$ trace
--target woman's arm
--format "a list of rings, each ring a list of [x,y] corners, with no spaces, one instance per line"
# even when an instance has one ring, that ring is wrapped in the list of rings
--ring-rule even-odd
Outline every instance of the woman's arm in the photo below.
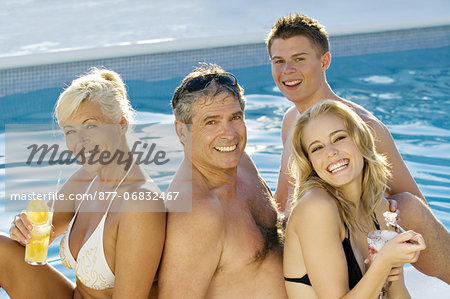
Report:
[[[166,216],[165,212],[146,212],[152,209],[143,206],[140,210],[144,212],[121,212],[118,227],[115,257],[115,280],[113,298],[148,298],[161,258],[165,237]],[[145,202],[137,204],[147,204]]]
[[[288,230],[293,228],[300,244],[305,267],[313,288],[319,298],[340,298],[348,292],[348,274],[346,260],[342,245],[342,238],[344,234],[344,227],[341,222],[338,209],[333,198],[323,190],[319,189],[312,189],[303,196],[296,205],[290,217],[288,224]],[[297,294],[300,299],[302,294]]]

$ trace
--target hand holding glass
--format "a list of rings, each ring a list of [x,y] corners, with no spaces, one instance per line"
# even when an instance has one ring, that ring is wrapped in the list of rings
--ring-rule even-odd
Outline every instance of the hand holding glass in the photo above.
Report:
[[[33,225],[31,232],[31,238],[25,248],[25,261],[32,265],[43,265],[47,263],[47,255],[50,236],[53,214],[53,209],[48,207],[43,201],[37,200],[33,200],[28,205],[26,210],[27,214]]]

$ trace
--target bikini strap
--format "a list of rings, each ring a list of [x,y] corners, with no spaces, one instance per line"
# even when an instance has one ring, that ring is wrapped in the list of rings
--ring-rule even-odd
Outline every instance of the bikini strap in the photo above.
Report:
[[[98,177],[98,175],[96,175],[89,184],[84,194],[87,194],[90,190],[94,182]],[[76,210],[75,214],[76,216],[78,212],[85,197],[83,196],[81,201]]]
[[[376,215],[375,211],[372,216],[373,221],[375,226],[377,230],[380,230],[380,226],[376,216]]]
[[[105,213],[105,215],[107,214],[110,209],[112,203],[116,194],[116,192],[120,186],[126,178],[130,172],[132,168],[134,165],[134,160],[133,162],[130,166],[130,167],[127,171],[124,176],[121,180],[116,187],[113,192],[113,196],[111,200]]]
[[[346,237],[343,239],[350,239],[350,230],[346,223],[344,222],[345,231]]]

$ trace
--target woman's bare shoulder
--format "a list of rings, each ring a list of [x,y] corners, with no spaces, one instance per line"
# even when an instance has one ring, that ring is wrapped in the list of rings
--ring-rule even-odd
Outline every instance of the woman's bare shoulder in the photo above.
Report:
[[[335,198],[323,189],[319,188],[312,188],[303,195],[298,201],[295,205],[290,216],[291,222],[303,222],[313,220],[316,222],[318,221],[323,222],[330,224],[338,224],[341,222],[338,209]]]

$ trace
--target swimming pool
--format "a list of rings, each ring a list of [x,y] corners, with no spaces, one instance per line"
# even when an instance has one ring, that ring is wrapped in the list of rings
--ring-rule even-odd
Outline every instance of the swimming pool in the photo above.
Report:
[[[450,229],[450,121],[448,117],[450,110],[450,62],[448,58],[450,47],[433,49],[374,54],[361,56],[341,57],[334,59],[327,75],[329,83],[338,94],[365,107],[388,126],[406,163],[434,212],[447,228]],[[248,143],[247,148],[262,175],[272,190],[276,187],[280,156],[282,150],[280,133],[281,121],[284,113],[291,105],[277,89],[271,77],[270,65],[228,70],[234,73],[245,90],[247,102],[246,113],[246,120],[248,131]],[[3,116],[0,131],[0,207],[0,231],[7,232],[14,213],[3,212],[5,197],[5,154],[4,149],[5,137],[4,124],[17,123],[26,123],[31,124],[52,122],[51,111],[58,95],[62,91],[62,87],[0,97],[1,106],[0,111]],[[169,103],[173,91],[182,79],[178,77],[169,80],[148,82],[144,81],[127,81],[130,99],[138,114],[138,122],[143,125],[154,123],[169,123],[173,120]],[[50,250],[50,260],[56,260],[59,242],[54,242]],[[75,275],[56,262],[55,266],[72,279]],[[29,114],[20,108],[32,104],[36,112]]]

